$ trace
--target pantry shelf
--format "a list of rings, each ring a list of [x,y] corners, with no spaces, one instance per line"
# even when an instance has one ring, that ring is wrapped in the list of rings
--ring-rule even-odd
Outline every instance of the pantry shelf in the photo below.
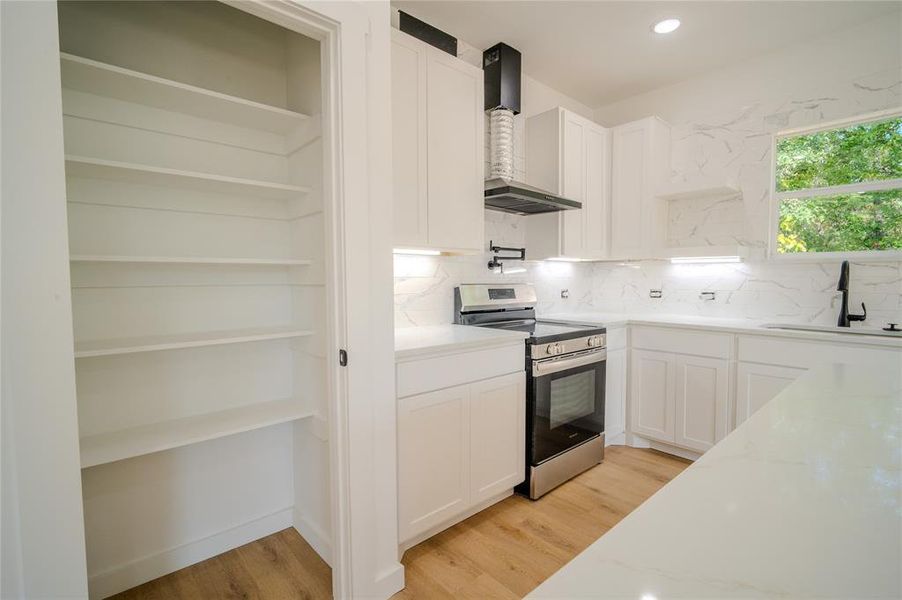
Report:
[[[141,184],[196,189],[203,191],[237,195],[248,195],[276,199],[292,199],[310,192],[311,187],[284,184],[175,169],[72,155],[66,155],[66,176],[106,179]]]
[[[75,342],[75,358],[85,358],[200,347],[312,336],[314,332],[309,330],[290,327],[261,328],[173,335],[160,335]]]
[[[143,256],[99,255],[70,255],[70,262],[77,263],[124,263],[133,264],[137,263],[154,264],[218,265],[299,266],[310,266],[314,261],[305,259],[281,259],[247,258],[194,257],[165,257]]]
[[[291,421],[312,417],[312,413],[300,398],[288,398],[252,404],[246,406],[160,422],[106,433],[83,437],[80,441],[81,453],[81,467],[86,468],[206,441]]]
[[[308,120],[309,115],[273,106],[117,66],[66,53],[60,53],[62,84],[64,88],[85,92],[222,122],[284,135]]]

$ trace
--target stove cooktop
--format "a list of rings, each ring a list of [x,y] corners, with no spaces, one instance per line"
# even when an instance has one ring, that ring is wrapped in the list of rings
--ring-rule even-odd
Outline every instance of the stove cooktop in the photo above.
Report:
[[[529,343],[540,344],[602,334],[606,332],[605,327],[591,324],[562,323],[558,322],[537,320],[528,322],[518,321],[483,324],[481,326],[526,332],[530,335]]]

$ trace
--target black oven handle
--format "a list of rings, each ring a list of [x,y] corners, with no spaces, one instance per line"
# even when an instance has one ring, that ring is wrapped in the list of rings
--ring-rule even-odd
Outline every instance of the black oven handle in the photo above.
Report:
[[[606,349],[601,349],[585,351],[570,357],[558,357],[532,361],[532,373],[534,377],[542,376],[589,364],[606,360]]]

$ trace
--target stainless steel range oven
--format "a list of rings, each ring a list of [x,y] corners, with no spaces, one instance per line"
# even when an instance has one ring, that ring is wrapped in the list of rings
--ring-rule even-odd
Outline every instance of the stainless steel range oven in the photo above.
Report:
[[[527,284],[465,284],[455,289],[455,321],[462,324],[527,331],[530,335],[525,344],[525,359],[527,379],[526,481],[517,488],[520,493],[536,499],[577,474],[602,461],[604,450],[604,408],[606,349],[604,328],[594,325],[535,319],[536,296],[533,287]]]

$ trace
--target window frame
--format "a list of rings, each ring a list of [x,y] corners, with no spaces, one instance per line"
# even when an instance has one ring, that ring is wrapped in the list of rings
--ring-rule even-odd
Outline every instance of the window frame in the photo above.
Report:
[[[780,192],[776,190],[777,156],[777,144],[782,139],[847,127],[870,122],[902,117],[902,107],[897,107],[803,127],[779,131],[771,136],[770,203],[770,215],[768,231],[768,255],[771,260],[790,262],[796,261],[807,262],[819,262],[852,259],[860,261],[887,262],[902,261],[902,250],[885,250],[779,253],[777,249],[777,238],[779,231],[780,205],[782,200],[902,188],[902,178],[884,180]]]

